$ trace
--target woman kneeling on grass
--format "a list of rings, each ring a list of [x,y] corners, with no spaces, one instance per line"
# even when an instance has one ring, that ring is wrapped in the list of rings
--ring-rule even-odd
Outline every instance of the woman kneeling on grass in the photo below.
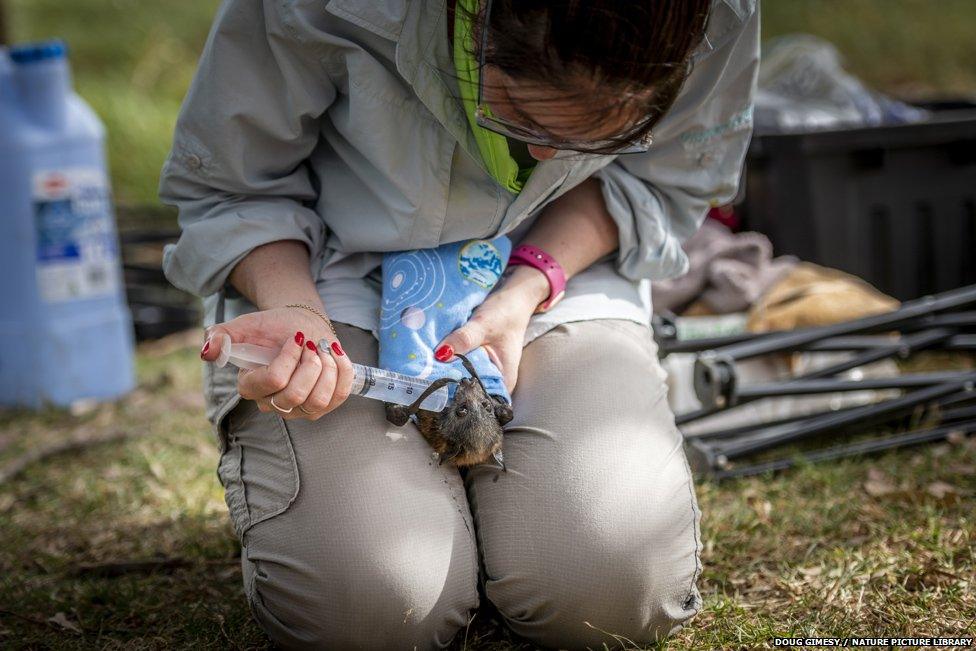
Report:
[[[163,172],[161,197],[180,208],[181,239],[166,251],[164,270],[175,285],[204,297],[209,336],[201,357],[216,360],[221,334],[282,350],[270,367],[240,374],[206,365],[206,402],[222,448],[218,471],[242,549],[245,591],[254,615],[270,636],[283,647],[405,649],[446,647],[479,606],[479,586],[515,632],[540,645],[572,649],[616,644],[609,633],[643,644],[665,637],[699,610],[699,511],[649,326],[650,280],[679,275],[688,265],[679,243],[694,232],[710,206],[733,198],[749,135],[758,52],[758,16],[754,0],[387,0],[225,0],[219,12],[176,129],[173,150]],[[542,251],[559,269],[552,274],[524,264],[507,273],[465,326],[440,343],[438,359],[484,346],[513,392],[514,417],[504,430],[506,473],[484,464],[464,471],[432,461],[430,448],[414,428],[389,425],[381,402],[349,399],[353,362],[376,365],[381,253],[503,235]]]

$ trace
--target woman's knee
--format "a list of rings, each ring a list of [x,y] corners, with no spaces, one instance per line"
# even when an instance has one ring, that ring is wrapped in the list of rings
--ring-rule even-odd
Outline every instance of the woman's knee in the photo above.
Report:
[[[477,518],[481,533],[487,577],[486,592],[517,632],[545,646],[569,649],[615,645],[611,635],[622,636],[640,645],[662,639],[699,610],[700,600],[695,584],[700,570],[699,512],[690,473],[679,449],[669,463],[654,464],[654,470],[631,469],[627,472],[581,472],[574,476],[533,476],[544,487],[524,476],[517,484],[534,486],[530,500],[504,494],[504,481],[491,484],[503,490],[489,495],[480,484]]]
[[[346,561],[339,562],[312,540],[294,540],[280,544],[276,552],[256,561],[245,547],[244,570],[245,591],[252,613],[271,638],[284,648],[332,649],[433,649],[445,647],[477,606],[476,568],[453,559],[432,559],[386,552],[371,558],[364,554],[357,562],[344,554]]]
[[[509,562],[501,565],[500,574],[488,576],[487,595],[518,633],[544,646],[565,649],[600,648],[605,643],[613,649],[615,636],[642,646],[665,638],[700,609],[700,599],[696,584],[699,571],[697,531],[688,531],[687,522],[675,521],[676,531],[655,530],[638,539],[628,535],[615,536],[612,527],[600,534],[585,530],[563,529],[572,540],[571,546],[547,544],[544,534],[531,541],[512,541],[512,550],[540,550],[534,554],[513,553]]]
[[[487,576],[486,593],[519,633],[539,643],[562,648],[615,646],[611,633],[643,644],[662,638],[697,611],[699,597],[694,585],[699,571],[699,513],[681,439],[664,396],[663,374],[657,362],[650,333],[632,323],[610,321],[570,324],[538,339],[527,352],[527,373],[520,373],[515,420],[506,432],[505,455],[510,471],[496,478],[475,468],[468,476],[468,488],[480,534]]]
[[[234,429],[236,438],[249,436],[237,463],[226,463],[234,498],[229,499],[241,539],[246,593],[256,619],[278,644],[286,648],[436,648],[444,646],[477,605],[477,552],[462,482],[456,472],[433,462],[423,438],[408,432],[393,441],[380,412],[361,404],[313,423],[297,420],[277,428],[258,422]],[[272,433],[277,433],[282,448],[261,456]],[[281,421],[272,415],[260,414],[254,419]],[[267,455],[278,463],[257,463]]]

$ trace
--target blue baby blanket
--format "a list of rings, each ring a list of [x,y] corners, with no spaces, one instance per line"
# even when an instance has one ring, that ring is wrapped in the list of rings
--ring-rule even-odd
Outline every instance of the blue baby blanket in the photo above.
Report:
[[[434,349],[441,340],[467,322],[474,309],[480,305],[499,279],[508,261],[512,246],[506,235],[492,240],[471,240],[443,245],[435,249],[423,249],[386,253],[382,263],[383,280],[379,332],[379,364],[381,368],[416,377],[434,380],[444,377],[460,379],[468,376],[459,359],[447,364],[434,359]],[[511,399],[498,369],[481,346],[466,355],[471,361],[490,395],[498,395],[511,404]],[[449,395],[453,398],[457,384],[448,384]]]

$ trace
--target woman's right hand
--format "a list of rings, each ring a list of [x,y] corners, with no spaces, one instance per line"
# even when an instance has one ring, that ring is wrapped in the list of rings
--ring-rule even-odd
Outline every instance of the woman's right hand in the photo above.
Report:
[[[353,380],[353,366],[324,320],[302,308],[282,307],[247,314],[208,328],[206,341],[200,353],[202,360],[214,362],[220,354],[221,334],[229,335],[233,343],[248,343],[278,349],[279,353],[269,366],[253,370],[240,370],[238,378],[238,391],[243,398],[255,401],[262,412],[275,412],[286,419],[317,420],[343,403],[350,393]],[[317,342],[324,339],[331,350],[319,350]]]

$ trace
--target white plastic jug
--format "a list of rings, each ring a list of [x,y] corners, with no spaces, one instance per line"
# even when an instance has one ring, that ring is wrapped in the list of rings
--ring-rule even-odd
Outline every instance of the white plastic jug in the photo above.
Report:
[[[134,387],[132,319],[125,301],[114,216],[104,151],[104,127],[91,109],[72,90],[65,44],[54,41],[0,49],[0,405],[38,407],[47,403],[66,406],[80,399],[111,399],[127,392]]]

